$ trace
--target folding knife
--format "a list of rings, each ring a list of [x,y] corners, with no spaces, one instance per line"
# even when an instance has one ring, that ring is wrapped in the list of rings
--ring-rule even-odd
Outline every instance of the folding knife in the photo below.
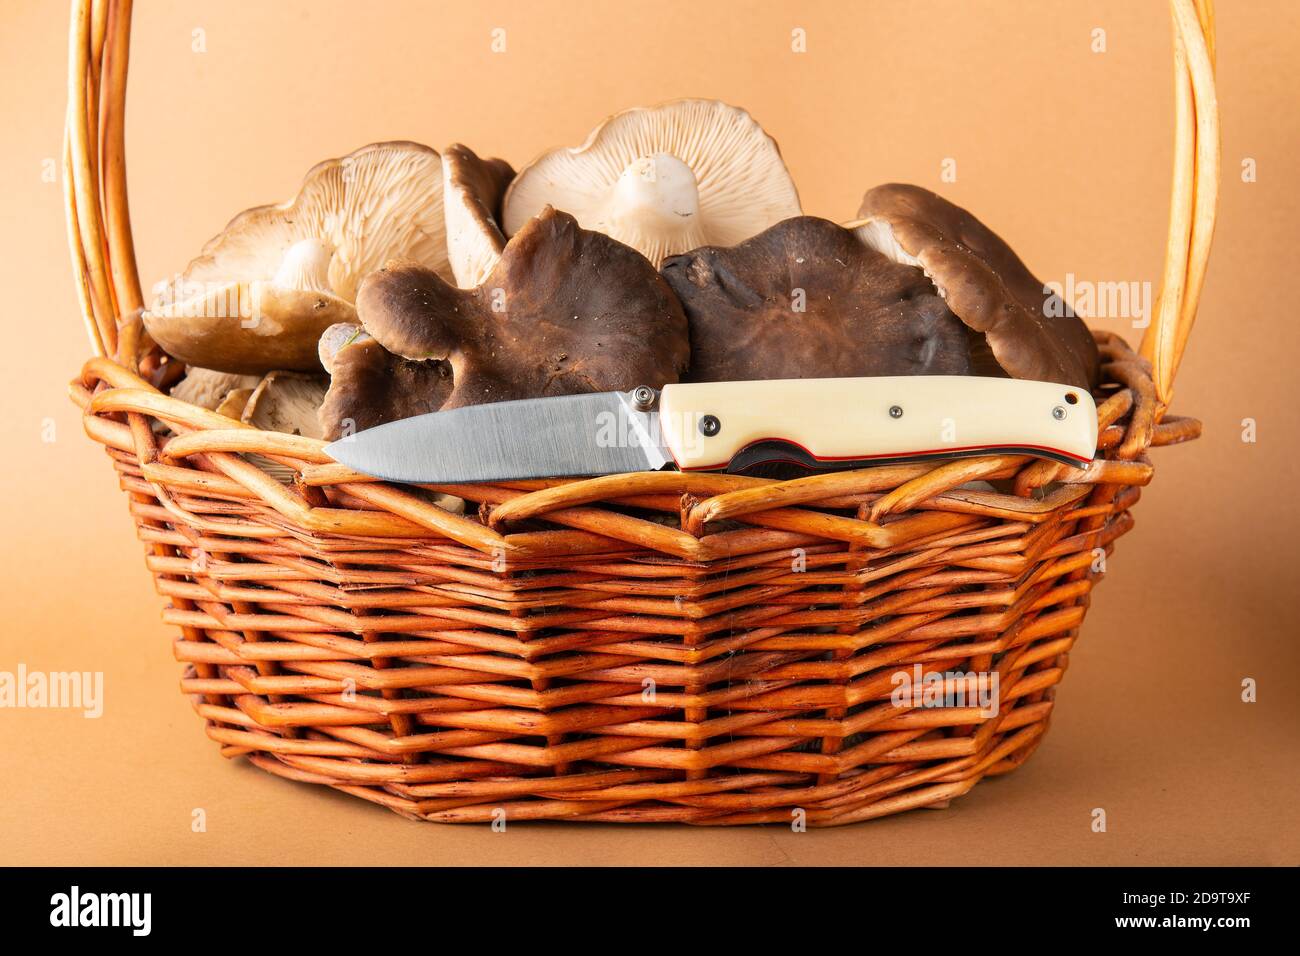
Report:
[[[1098,439],[1095,403],[1086,390],[1048,382],[948,375],[671,384],[659,391],[649,388],[512,401],[458,408],[391,422],[347,436],[325,447],[335,460],[357,471],[395,482],[451,484],[572,476],[592,476],[671,468],[687,471],[738,471],[766,461],[790,461],[811,469],[836,470],[892,462],[1001,453],[1024,454],[1081,466],[1092,460]]]

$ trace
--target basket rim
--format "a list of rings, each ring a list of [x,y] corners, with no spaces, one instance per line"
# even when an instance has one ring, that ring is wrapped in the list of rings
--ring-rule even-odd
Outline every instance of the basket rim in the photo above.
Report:
[[[329,457],[323,440],[263,430],[164,394],[147,380],[106,357],[88,359],[71,389],[91,438],[139,458],[146,480],[163,502],[194,482],[257,500],[302,533],[399,539],[437,536],[513,565],[565,552],[590,554],[633,545],[682,561],[709,563],[737,556],[736,542],[709,529],[725,522],[759,522],[793,540],[803,533],[882,551],[950,529],[954,523],[935,514],[911,513],[914,506],[978,480],[1014,480],[1013,493],[970,497],[970,508],[1032,525],[1063,508],[1076,507],[1087,488],[1100,485],[1137,486],[1150,482],[1153,471],[1145,450],[1198,438],[1201,426],[1196,419],[1162,415],[1148,363],[1115,333],[1094,332],[1103,356],[1104,384],[1098,390],[1099,457],[1084,469],[1021,455],[991,455],[822,472],[785,480],[742,475],[669,471],[468,485],[400,485],[354,472]],[[618,514],[620,506],[642,499],[680,499],[681,529],[658,527]],[[428,499],[430,494],[454,496],[479,506],[476,518],[454,513]],[[293,470],[293,484],[286,485],[245,458],[257,455]],[[569,530],[526,531],[532,521],[556,522]],[[325,500],[325,490],[346,494],[352,506],[340,507]],[[217,463],[217,468],[187,476],[196,462]],[[178,518],[203,526],[200,520],[176,506]],[[853,517],[834,514],[834,506],[859,509]],[[156,434],[154,422],[165,424],[168,434]]]

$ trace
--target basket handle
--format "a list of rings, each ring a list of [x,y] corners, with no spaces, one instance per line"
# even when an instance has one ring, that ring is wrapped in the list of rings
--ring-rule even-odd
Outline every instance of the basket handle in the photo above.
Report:
[[[1140,348],[1141,355],[1151,361],[1157,398],[1163,410],[1172,398],[1173,384],[1196,317],[1214,230],[1221,173],[1219,116],[1215,84],[1214,11],[1213,0],[1169,0],[1173,23],[1174,59],[1175,140],[1169,226],[1161,288],[1155,317],[1144,333]]]
[[[114,355],[130,368],[135,364],[140,325],[123,322],[143,306],[131,230],[126,183],[124,120],[132,0],[72,0],[69,60],[69,93],[64,154],[65,207],[72,260],[83,319],[95,355]],[[1175,111],[1174,160],[1168,237],[1157,314],[1144,334],[1140,351],[1152,364],[1157,396],[1163,409],[1172,397],[1173,383],[1196,316],[1214,229],[1220,174],[1219,122],[1214,73],[1214,0],[1169,0],[1173,23]]]

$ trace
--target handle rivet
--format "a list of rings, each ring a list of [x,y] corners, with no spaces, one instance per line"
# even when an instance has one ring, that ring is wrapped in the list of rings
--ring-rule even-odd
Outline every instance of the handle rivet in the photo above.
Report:
[[[1052,411],[1053,418],[1057,420],[1063,420],[1066,416],[1066,410],[1061,406],[1055,406]]]
[[[901,406],[897,405],[894,405],[889,408],[889,414],[891,418],[897,419],[903,417],[903,410]]]
[[[646,386],[639,386],[633,390],[632,395],[633,402],[638,409],[644,411],[649,410],[654,405],[655,395],[653,389]]]
[[[702,416],[699,422],[699,431],[706,437],[712,437],[716,435],[720,432],[721,424],[718,418],[710,413]]]

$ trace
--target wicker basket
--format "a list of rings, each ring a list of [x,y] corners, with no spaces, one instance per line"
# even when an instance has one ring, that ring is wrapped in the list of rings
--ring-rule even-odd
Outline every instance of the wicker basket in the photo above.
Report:
[[[1086,470],[1009,455],[865,469],[782,481],[728,475],[638,474],[583,480],[434,488],[470,501],[466,516],[443,510],[418,490],[371,480],[330,461],[318,441],[262,431],[169,397],[156,389],[160,355],[143,334],[125,185],[123,118],[130,0],[78,0],[73,5],[66,173],[69,234],[84,320],[95,353],[71,388],[89,436],[106,448],[134,516],[184,670],[181,685],[222,753],[292,780],[328,785],[417,819],[450,822],[544,819],[633,822],[844,824],[947,801],[1022,763],[1040,742],[1105,554],[1132,524],[1129,512],[1153,474],[1146,449],[1197,437],[1199,423],[1164,414],[1195,313],[1214,222],[1219,166],[1211,0],[1173,0],[1176,132],[1171,218],[1160,306],[1137,354],[1116,336],[1099,334],[1105,381],[1098,391],[1100,454]],[[927,706],[891,698],[900,672],[957,690],[958,674],[997,675],[998,706]],[[269,460],[293,471],[286,485],[259,466]],[[981,479],[999,490],[961,488]]]

